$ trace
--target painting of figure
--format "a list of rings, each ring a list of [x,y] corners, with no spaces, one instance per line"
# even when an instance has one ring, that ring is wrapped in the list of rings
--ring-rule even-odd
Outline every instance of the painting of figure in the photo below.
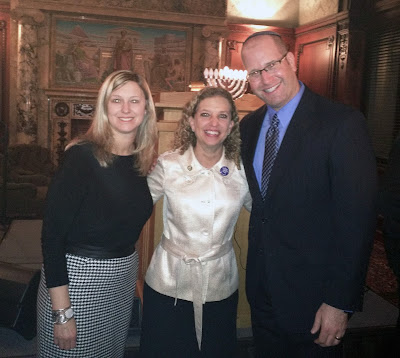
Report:
[[[53,87],[76,88],[98,88],[105,78],[112,72],[116,70],[131,70],[144,76],[154,92],[165,91],[186,91],[189,80],[189,64],[187,60],[190,54],[190,46],[188,33],[191,29],[184,27],[178,29],[138,24],[102,22],[59,17],[55,17],[53,21],[54,31],[52,41],[52,83]]]
[[[84,41],[80,41],[77,43],[73,43],[71,47],[67,52],[67,55],[70,55],[75,69],[74,75],[74,79],[79,82],[82,80],[89,80],[87,81],[95,80],[98,76],[99,69],[96,63],[96,58],[94,54],[92,57],[87,54],[85,48]]]
[[[132,64],[133,49],[133,45],[131,39],[127,35],[127,30],[121,30],[121,36],[116,42],[114,52],[114,70],[134,70]]]

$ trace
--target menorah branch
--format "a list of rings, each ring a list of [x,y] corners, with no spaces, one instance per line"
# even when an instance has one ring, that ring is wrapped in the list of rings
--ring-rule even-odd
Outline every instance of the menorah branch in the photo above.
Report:
[[[233,100],[240,98],[246,91],[248,86],[247,77],[247,71],[239,70],[233,70],[228,68],[230,67],[225,66],[224,69],[215,70],[206,68],[204,71],[204,75],[205,81],[207,86],[212,87],[220,87],[228,91],[232,96]]]

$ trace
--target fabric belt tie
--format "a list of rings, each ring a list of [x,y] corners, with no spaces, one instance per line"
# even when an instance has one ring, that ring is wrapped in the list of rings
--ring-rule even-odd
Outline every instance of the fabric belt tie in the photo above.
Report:
[[[229,241],[221,245],[216,246],[200,255],[191,254],[184,251],[184,249],[168,239],[163,234],[161,241],[161,245],[165,251],[180,259],[182,264],[190,265],[192,293],[194,313],[196,336],[199,348],[201,351],[202,329],[203,309],[203,305],[205,302],[205,295],[203,298],[203,293],[204,289],[203,284],[203,267],[204,263],[220,258],[229,253],[233,249],[232,240]],[[176,281],[175,305],[176,304],[178,291],[179,270],[181,266],[179,266]]]

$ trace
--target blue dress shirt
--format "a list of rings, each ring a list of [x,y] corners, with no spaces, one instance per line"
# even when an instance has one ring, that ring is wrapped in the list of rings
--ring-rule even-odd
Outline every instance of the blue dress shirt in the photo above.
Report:
[[[304,84],[299,80],[300,89],[296,95],[284,106],[277,112],[270,107],[268,107],[267,111],[262,124],[254,156],[253,165],[255,172],[260,188],[261,188],[261,180],[265,146],[265,140],[266,134],[271,123],[271,119],[276,112],[279,120],[279,146],[280,146],[284,137],[286,131],[289,125],[293,115],[300,101],[305,89]]]

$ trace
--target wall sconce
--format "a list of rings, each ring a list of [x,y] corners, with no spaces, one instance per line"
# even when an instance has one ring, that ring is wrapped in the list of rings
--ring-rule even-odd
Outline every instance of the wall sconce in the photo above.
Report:
[[[221,87],[230,92],[234,100],[235,100],[241,97],[246,93],[248,85],[247,78],[247,70],[233,70],[226,66],[222,69],[205,69],[203,74],[206,82],[206,85],[210,87]]]

